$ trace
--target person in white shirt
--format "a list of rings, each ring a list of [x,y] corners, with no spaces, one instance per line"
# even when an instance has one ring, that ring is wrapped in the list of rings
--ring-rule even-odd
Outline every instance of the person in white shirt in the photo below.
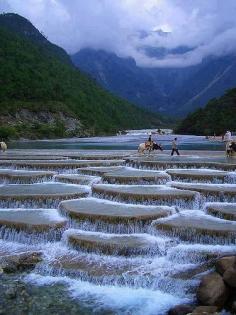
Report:
[[[171,156],[175,155],[173,154],[176,153],[177,155],[181,155],[180,154],[178,150],[178,147],[177,138],[173,138],[175,139],[172,141],[172,149]]]
[[[232,136],[230,131],[227,131],[224,136],[224,141],[226,141],[227,142],[232,140]]]
[[[2,140],[0,143],[0,147],[3,153],[4,152],[7,150],[7,146],[5,142]]]
[[[227,131],[224,136],[224,140],[225,144],[226,155],[229,156],[230,154],[230,145],[232,140],[232,136],[230,131]]]

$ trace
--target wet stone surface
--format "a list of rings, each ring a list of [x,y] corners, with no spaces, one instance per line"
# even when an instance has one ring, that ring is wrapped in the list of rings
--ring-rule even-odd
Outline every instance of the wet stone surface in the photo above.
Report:
[[[177,181],[201,182],[222,183],[231,183],[236,181],[236,177],[233,172],[220,171],[207,169],[171,169],[166,172],[171,176],[172,180]]]
[[[196,304],[196,295],[199,284],[204,275],[214,268],[214,262],[223,256],[235,254],[236,225],[235,212],[236,184],[236,164],[235,159],[227,159],[220,153],[201,152],[174,157],[165,154],[138,155],[136,151],[34,150],[10,150],[0,157],[0,208],[0,314],[15,315],[31,314],[136,315],[163,315],[176,305]],[[229,260],[223,259],[219,268],[223,271]],[[230,275],[236,276],[233,269],[225,277],[229,282]]]
[[[151,222],[151,221],[161,217],[164,217],[169,215],[175,213],[175,209],[170,207],[146,206],[142,206],[129,204],[125,205],[118,203],[111,202],[94,198],[81,199],[61,202],[59,207],[73,218],[81,220],[88,220],[95,221],[97,220],[109,223],[118,223],[129,224],[133,221],[139,221],[145,223],[145,221]]]
[[[89,232],[82,233],[80,232],[72,231],[68,233],[68,241],[73,247],[90,252],[90,251],[111,255],[122,255],[124,256],[145,254],[149,253],[150,254],[158,253],[159,251],[157,242],[155,238],[142,236],[138,235],[106,235],[94,232],[95,233]]]
[[[168,231],[174,234],[176,233],[181,238],[185,240],[194,240],[197,235],[200,236],[199,240],[201,243],[201,236],[204,243],[208,241],[207,237],[209,237],[209,242],[213,242],[212,238],[216,237],[216,242],[221,240],[217,240],[217,237],[222,238],[221,242],[230,243],[235,243],[236,239],[236,222],[231,222],[226,220],[220,219],[205,215],[200,211],[185,211],[178,214],[171,216],[167,218],[160,219],[153,223],[156,228],[164,231]]]
[[[66,224],[67,220],[59,215],[58,211],[53,209],[31,209],[33,210],[27,209],[28,210],[20,209],[8,209],[6,210],[0,209],[0,226],[3,226],[7,228],[32,232],[48,231],[52,229],[56,229],[64,227]]]
[[[212,215],[218,217],[228,220],[236,221],[236,203],[210,203],[206,205],[206,211],[207,213]]]
[[[119,201],[126,201],[132,203],[148,204],[179,205],[181,204],[185,209],[189,201],[190,202],[194,203],[197,197],[197,193],[192,191],[184,190],[177,189],[160,185],[119,185],[99,184],[97,185],[93,185],[92,190],[92,194],[95,196],[111,199]]]
[[[0,161],[0,165],[5,166],[10,166],[18,168],[22,168],[37,169],[35,168],[42,169],[52,169],[54,170],[66,168],[64,169],[72,169],[85,167],[92,166],[111,166],[120,165],[124,164],[124,160],[75,160],[71,160],[25,160],[19,161],[21,160],[11,161]]]
[[[222,195],[232,196],[232,197],[236,196],[236,185],[232,184],[223,185],[215,184],[207,184],[187,183],[181,183],[173,182],[171,185],[172,187],[180,189],[183,189],[195,191],[202,193],[202,194],[217,195],[221,196]]]
[[[78,172],[82,174],[94,175],[101,176],[105,174],[106,173],[121,170],[125,167],[121,166],[110,166],[104,167],[100,166],[102,167],[86,167],[84,168],[82,167],[78,169]]]
[[[134,183],[139,184],[151,183],[154,184],[163,184],[170,180],[170,176],[168,176],[168,174],[164,172],[152,171],[139,170],[130,168],[122,168],[124,169],[117,170],[103,174],[103,180],[109,183],[130,184]]]
[[[9,169],[3,170],[5,169],[0,169],[0,181],[7,183],[30,183],[41,182],[49,180],[53,178],[53,176],[57,173],[46,171],[33,171],[13,170]]]
[[[88,190],[85,187],[77,185],[66,185],[54,183],[47,184],[43,183],[42,184],[22,185],[5,185],[0,188],[0,200],[10,198],[14,199],[35,198],[58,198],[56,197],[64,198],[82,196],[86,194]]]
[[[197,160],[191,159],[181,159],[181,157],[178,161],[178,159],[173,159],[161,161],[156,160],[156,161],[144,159],[127,159],[128,165],[134,167],[145,169],[149,169],[160,170],[173,168],[174,169],[179,168],[184,169],[182,168],[190,169],[194,168],[198,169],[202,168],[207,169],[205,168],[227,171],[235,171],[236,169],[236,165],[235,161],[231,161],[228,163],[225,161],[216,162],[214,159],[213,161],[204,159],[202,161],[198,159]]]
[[[59,175],[61,174],[54,176],[55,181],[61,182],[63,183],[67,183],[83,185],[90,185],[95,182],[99,182],[101,179],[97,176],[84,175],[70,174]]]

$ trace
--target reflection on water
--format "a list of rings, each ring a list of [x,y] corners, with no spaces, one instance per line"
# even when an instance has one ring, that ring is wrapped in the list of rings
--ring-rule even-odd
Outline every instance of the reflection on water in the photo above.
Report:
[[[13,149],[65,149],[69,150],[78,149],[91,149],[110,150],[114,149],[119,150],[130,150],[134,149],[136,150],[139,144],[146,141],[148,137],[148,134],[141,132],[140,134],[136,133],[134,134],[114,136],[83,138],[62,139],[54,140],[25,141],[13,141],[9,143],[9,147]],[[212,141],[208,140],[201,136],[177,136],[179,143],[179,149],[186,150],[224,150],[224,143],[217,141]],[[164,149],[171,149],[171,142],[176,135],[154,135],[153,140],[161,144]]]

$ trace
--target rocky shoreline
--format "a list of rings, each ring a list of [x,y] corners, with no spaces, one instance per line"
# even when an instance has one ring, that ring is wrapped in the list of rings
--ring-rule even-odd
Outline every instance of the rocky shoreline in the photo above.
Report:
[[[197,299],[198,305],[179,305],[171,309],[168,313],[168,315],[188,315],[192,314],[194,315],[215,314],[220,314],[221,311],[224,310],[229,314],[236,314],[236,256],[225,256],[217,259],[213,270],[202,278],[199,286],[197,290]]]
[[[19,315],[34,314],[43,315],[47,314],[58,315],[63,315],[67,314],[76,315],[78,314],[89,315],[93,314],[92,307],[85,306],[78,300],[73,300],[63,285],[56,284],[45,286],[36,286],[24,281],[25,276],[42,260],[42,252],[25,252],[19,254],[0,256],[0,315]],[[112,311],[103,309],[105,310],[99,310],[98,315],[114,315]]]

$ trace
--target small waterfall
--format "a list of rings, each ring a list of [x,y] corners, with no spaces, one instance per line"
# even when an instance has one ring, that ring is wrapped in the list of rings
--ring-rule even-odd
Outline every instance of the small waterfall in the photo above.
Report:
[[[76,221],[70,218],[69,222],[69,226],[74,229],[84,230],[87,231],[102,232],[120,234],[124,234],[145,233],[150,233],[151,226],[150,225],[152,221],[153,220],[147,221],[145,223],[132,220],[127,220],[127,224],[121,223],[116,223],[112,224],[100,221],[96,221],[82,220],[78,220]]]
[[[111,286],[126,287],[136,289],[142,288],[156,291],[157,290],[161,290],[162,292],[172,294],[183,298],[187,296],[192,297],[195,292],[197,284],[199,284],[199,280],[183,280],[179,279],[169,278],[165,276],[161,277],[157,277],[149,275],[145,275],[141,274],[137,275],[133,274],[123,274],[115,276],[109,275],[111,276],[101,275],[102,276],[90,275],[88,271],[69,270],[61,268],[47,267],[44,269],[45,265],[41,265],[36,270],[40,275],[58,277],[64,277],[77,278],[82,281],[92,283],[96,285],[103,286]]]
[[[30,184],[41,183],[49,181],[53,181],[53,176],[34,177],[30,178],[31,177],[25,177],[18,178],[10,177],[6,176],[8,177],[1,177],[0,180],[0,184]]]
[[[192,228],[172,228],[168,230],[166,229],[162,229],[160,226],[160,229],[158,233],[163,233],[163,235],[166,235],[175,237],[180,239],[181,240],[192,243],[209,244],[218,245],[235,245],[236,243],[235,233],[227,233],[227,235],[223,236],[219,234],[217,235],[212,235],[204,234],[204,231],[200,232],[196,229]]]
[[[14,242],[31,245],[34,245],[38,243],[46,243],[50,241],[57,241],[61,239],[62,235],[65,230],[64,228],[56,229],[51,229],[50,231],[46,232],[36,233],[38,232],[32,233],[22,231],[18,231],[14,229],[7,228],[3,226],[1,227],[0,228],[0,239],[6,241],[10,242]]]
[[[54,199],[48,198],[46,198],[42,196],[42,198],[38,197],[34,199],[26,198],[28,199],[15,199],[14,197],[10,198],[7,198],[0,200],[0,208],[30,208],[34,209],[43,208],[48,209],[53,208],[51,209],[56,209],[61,201],[63,200],[70,199],[70,197],[60,198],[59,197]]]
[[[124,202],[132,204],[140,204],[150,206],[175,206],[182,209],[197,209],[201,208],[199,203],[201,199],[197,193],[195,197],[191,199],[192,198],[177,198],[167,197],[159,198],[155,200],[149,200],[148,197],[142,197],[141,195],[139,199],[138,199],[131,196],[124,196],[120,195],[114,196],[106,193],[100,192],[92,192],[92,196],[95,198],[105,199],[116,202]]]
[[[236,177],[231,175],[220,178],[216,177],[214,177],[211,179],[203,178],[205,177],[199,178],[191,178],[183,177],[175,175],[176,176],[172,176],[172,179],[175,181],[189,183],[196,183],[213,184],[236,184]]]
[[[187,162],[173,162],[166,160],[155,161],[151,156],[149,161],[135,160],[131,158],[127,162],[128,166],[146,170],[163,170],[176,168],[195,169],[223,170],[232,171],[226,176],[221,178],[213,176],[210,182],[206,177],[198,179],[174,176],[151,179],[132,177],[132,174],[126,178],[112,177],[95,176],[79,181],[86,190],[86,196],[73,194],[66,196],[58,195],[54,198],[43,195],[38,197],[0,197],[0,207],[4,209],[9,208],[40,209],[38,208],[58,209],[63,216],[69,219],[67,224],[64,228],[52,229],[47,232],[34,232],[11,229],[1,226],[0,231],[0,252],[9,253],[11,249],[15,253],[30,249],[41,251],[43,260],[37,264],[33,272],[25,277],[25,281],[39,285],[58,283],[64,284],[72,296],[93,304],[96,311],[101,305],[109,306],[115,314],[121,314],[140,315],[165,314],[171,306],[182,303],[195,302],[196,290],[203,273],[210,269],[216,258],[228,254],[236,254],[235,245],[235,233],[211,233],[184,226],[173,228],[164,228],[160,225],[156,229],[157,220],[138,218],[129,219],[129,212],[123,214],[121,219],[101,219],[104,214],[104,208],[99,219],[90,217],[87,213],[83,218],[69,215],[67,211],[62,210],[59,204],[62,200],[73,199],[90,196],[113,201],[128,208],[127,203],[133,206],[137,205],[172,206],[176,209],[175,215],[182,215],[189,210],[195,217],[196,211],[201,214],[202,222],[209,215],[206,208],[206,202],[236,202],[236,195],[221,192],[205,194],[194,192],[186,195],[174,193],[159,196],[142,194],[148,186],[163,185],[164,190],[170,189],[171,178],[178,182],[227,184],[236,183],[236,178],[234,166],[226,163],[204,162],[200,164],[193,161]],[[70,165],[50,165],[46,159],[44,164],[17,164],[7,165],[7,169],[34,170],[55,170],[57,175],[74,175],[82,176],[84,170]],[[123,182],[132,186],[139,185],[142,193],[131,194],[113,193],[94,189],[98,183],[109,183],[120,187]],[[52,183],[58,180],[56,176],[51,176],[28,178],[15,178],[1,177],[3,186],[9,183],[21,184],[26,183]],[[59,182],[71,182],[69,178],[60,178]],[[81,239],[77,240],[75,235],[82,235]],[[101,208],[97,207],[98,215]],[[114,207],[114,212],[120,209]],[[4,242],[7,247],[1,246]],[[119,241],[119,237],[125,240]],[[168,214],[173,215],[174,211]],[[89,172],[89,167],[85,172]]]
[[[127,166],[139,169],[153,170],[157,170],[164,171],[167,169],[205,169],[207,168],[213,170],[233,171],[233,173],[236,169],[236,165],[235,164],[231,164],[212,162],[203,162],[199,163],[195,162],[162,162],[158,161],[154,162],[148,161],[144,161],[131,160],[127,161]]]

